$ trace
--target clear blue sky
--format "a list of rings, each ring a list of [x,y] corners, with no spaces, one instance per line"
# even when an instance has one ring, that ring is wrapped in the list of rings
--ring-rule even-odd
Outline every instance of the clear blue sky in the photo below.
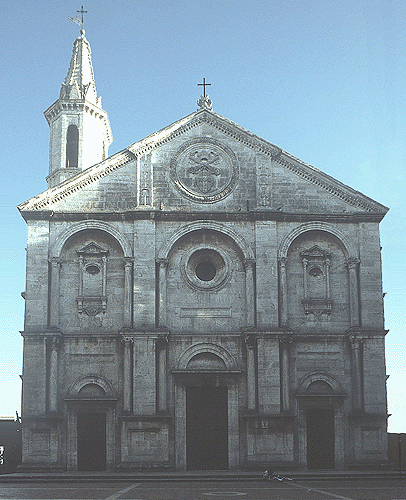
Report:
[[[211,85],[208,90],[215,111],[390,208],[381,226],[383,266],[387,337],[388,394],[391,432],[406,431],[405,303],[406,249],[404,231],[406,220],[405,169],[406,111],[406,2],[402,0],[231,0],[114,0],[87,0],[84,4],[86,37],[90,41],[97,89],[110,119],[114,141],[108,153],[114,153],[194,111],[202,88],[196,86],[204,76]],[[0,138],[0,199],[2,235],[0,246],[0,415],[13,415],[20,407],[19,399],[22,356],[23,300],[19,294],[24,290],[26,227],[16,208],[17,204],[43,191],[48,170],[49,129],[43,113],[57,98],[67,72],[74,40],[80,29],[67,18],[76,16],[82,2],[69,0],[1,1],[2,66],[0,80],[2,124]]]

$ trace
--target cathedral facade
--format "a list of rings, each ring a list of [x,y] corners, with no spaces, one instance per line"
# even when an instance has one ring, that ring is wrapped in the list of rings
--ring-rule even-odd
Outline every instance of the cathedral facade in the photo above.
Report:
[[[57,101],[44,113],[51,130],[48,190],[18,206],[28,227],[23,376],[23,468],[27,470],[130,470],[140,468],[204,469],[325,468],[375,467],[386,462],[386,380],[379,224],[388,209],[214,112],[208,95],[200,96],[197,111],[110,157],[107,152],[112,139],[108,117],[97,96],[88,42],[83,31],[74,46],[68,73]]]

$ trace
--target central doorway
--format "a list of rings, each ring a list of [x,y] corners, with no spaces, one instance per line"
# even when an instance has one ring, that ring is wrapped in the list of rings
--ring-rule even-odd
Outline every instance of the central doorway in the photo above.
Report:
[[[307,465],[309,469],[333,469],[335,466],[335,444],[334,421],[334,411],[330,409],[313,408],[306,411],[307,435]]]
[[[186,455],[187,469],[192,470],[217,470],[228,469],[228,391],[226,387],[187,387],[186,392]]]
[[[78,470],[91,471],[106,470],[106,413],[91,413],[79,412],[77,415],[77,444],[78,466]]]

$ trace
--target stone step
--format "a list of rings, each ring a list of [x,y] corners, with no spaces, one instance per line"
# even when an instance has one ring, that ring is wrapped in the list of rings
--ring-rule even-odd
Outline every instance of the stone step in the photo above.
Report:
[[[161,482],[170,481],[189,482],[194,481],[215,482],[224,481],[228,482],[263,481],[263,471],[171,471],[155,471],[151,472],[139,471],[130,473],[110,472],[91,472],[71,471],[69,472],[25,472],[0,475],[0,483],[21,482],[42,482],[46,483],[57,482],[70,482],[74,481],[89,482]],[[330,471],[318,471],[275,471],[276,481],[334,480],[371,479],[383,479],[406,478],[405,472],[383,470],[377,471]]]

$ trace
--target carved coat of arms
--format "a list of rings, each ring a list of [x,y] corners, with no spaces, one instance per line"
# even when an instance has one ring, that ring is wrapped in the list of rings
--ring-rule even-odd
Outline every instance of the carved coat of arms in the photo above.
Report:
[[[238,177],[238,163],[234,153],[226,146],[213,138],[203,137],[191,140],[184,144],[178,151],[172,160],[171,165],[171,176],[178,190],[183,194],[194,201],[206,203],[212,203],[222,199],[230,194],[235,184]]]

